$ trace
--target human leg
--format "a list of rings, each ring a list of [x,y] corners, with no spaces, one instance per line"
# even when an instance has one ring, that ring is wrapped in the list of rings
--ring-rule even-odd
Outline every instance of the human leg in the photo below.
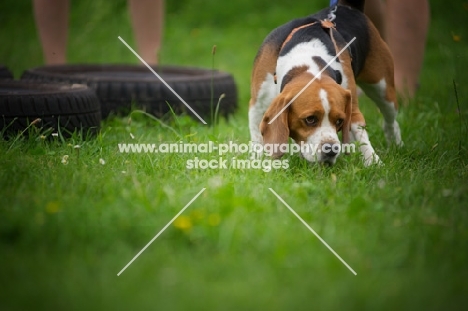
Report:
[[[164,0],[129,0],[128,3],[137,46],[139,54],[148,64],[153,65],[158,64],[158,53],[161,45],[164,11]]]
[[[68,32],[69,9],[70,5],[69,0],[34,0],[33,2],[34,14],[37,28],[42,46],[45,63],[49,65],[56,64],[62,64],[66,62],[66,48]]]
[[[427,0],[413,0],[409,1],[393,0],[387,0],[387,25],[386,40],[389,46],[393,56],[395,67],[395,83],[397,90],[401,93],[410,97],[414,96],[418,86],[420,72],[422,68],[430,15],[429,10],[429,4]]]

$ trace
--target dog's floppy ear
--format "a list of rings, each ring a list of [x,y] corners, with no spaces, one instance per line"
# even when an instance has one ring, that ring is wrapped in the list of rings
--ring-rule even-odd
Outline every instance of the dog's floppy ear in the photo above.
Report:
[[[285,106],[289,103],[289,98],[283,94],[279,94],[273,101],[265,113],[260,126],[260,131],[263,137],[263,144],[274,144],[277,146],[273,148],[272,157],[277,158],[281,157],[284,153],[279,150],[281,144],[287,144],[289,136],[288,115],[289,107],[282,111]],[[274,120],[270,125],[269,122],[274,119]]]
[[[352,104],[352,98],[351,93],[348,89],[345,92],[345,118],[342,130],[342,138],[343,144],[349,144],[350,142],[350,128],[351,124]]]

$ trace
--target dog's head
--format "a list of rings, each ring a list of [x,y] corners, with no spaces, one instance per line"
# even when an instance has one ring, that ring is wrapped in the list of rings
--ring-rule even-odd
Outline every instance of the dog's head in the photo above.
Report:
[[[326,76],[317,79],[309,86],[303,90],[313,77],[307,73],[303,73],[285,86],[283,90],[274,100],[266,112],[260,125],[260,130],[262,134],[264,144],[288,144],[288,136],[301,146],[301,152],[305,159],[311,162],[318,162],[334,164],[341,151],[341,145],[338,136],[338,132],[342,131],[343,143],[349,143],[349,134],[351,114],[351,92],[346,90],[332,79]],[[284,152],[278,151],[272,155],[279,158]],[[289,102],[299,93],[301,94],[285,109]],[[268,124],[274,117],[279,116],[270,124]]]

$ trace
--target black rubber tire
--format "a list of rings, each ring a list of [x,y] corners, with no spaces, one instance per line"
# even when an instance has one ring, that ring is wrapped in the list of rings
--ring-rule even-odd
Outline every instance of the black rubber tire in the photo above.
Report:
[[[12,73],[11,72],[6,66],[2,65],[0,65],[0,79],[12,79],[14,78]]]
[[[193,116],[189,109],[145,66],[129,65],[59,65],[39,67],[27,70],[22,74],[22,79],[38,81],[77,83],[86,84],[95,90],[100,100],[103,118],[112,113],[129,113],[133,102],[137,108],[145,110],[159,117],[169,112],[168,102],[176,113],[185,112]],[[170,66],[157,66],[153,68],[174,90],[185,102],[209,123],[209,118],[211,114],[211,102],[214,110],[221,94],[225,94],[219,108],[219,113],[224,116],[234,112],[237,106],[237,89],[232,75],[223,72],[204,69]]]
[[[24,81],[4,81],[0,81],[0,131],[6,136],[14,135],[21,132],[29,133],[27,129],[34,120],[41,119],[33,123],[35,127],[40,127],[44,129],[52,128],[55,132],[60,131],[66,137],[70,136],[73,132],[77,131],[85,135],[97,133],[100,127],[101,116],[100,105],[99,101],[93,90],[85,85],[76,84],[72,85],[62,84],[40,83]]]

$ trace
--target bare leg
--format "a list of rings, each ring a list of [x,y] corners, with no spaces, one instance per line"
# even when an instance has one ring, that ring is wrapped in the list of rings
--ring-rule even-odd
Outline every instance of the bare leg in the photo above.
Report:
[[[385,9],[385,3],[381,0],[369,0],[365,2],[365,6],[364,10],[365,14],[369,17],[378,30],[382,38],[385,40],[386,30]]]
[[[66,48],[68,31],[69,9],[70,5],[68,0],[33,0],[34,15],[42,47],[45,61],[47,65],[56,64],[62,64],[66,62]]]
[[[164,0],[128,0],[131,18],[139,54],[148,64],[153,65],[158,64],[158,54],[161,44],[164,10]]]
[[[395,67],[395,82],[396,88],[400,94],[410,97],[413,97],[417,89],[420,72],[422,68],[424,53],[429,22],[429,4],[427,0],[413,0],[409,1],[393,0],[371,0],[366,2],[365,7],[365,12],[369,17],[380,32],[382,38],[386,41],[389,46],[393,56]]]
[[[413,0],[409,1],[393,0],[387,0],[387,31],[386,38],[393,56],[395,67],[395,83],[397,90],[401,93],[410,97],[414,96],[418,86],[419,80],[419,75],[422,68],[425,46],[429,23],[429,4],[427,0]]]

